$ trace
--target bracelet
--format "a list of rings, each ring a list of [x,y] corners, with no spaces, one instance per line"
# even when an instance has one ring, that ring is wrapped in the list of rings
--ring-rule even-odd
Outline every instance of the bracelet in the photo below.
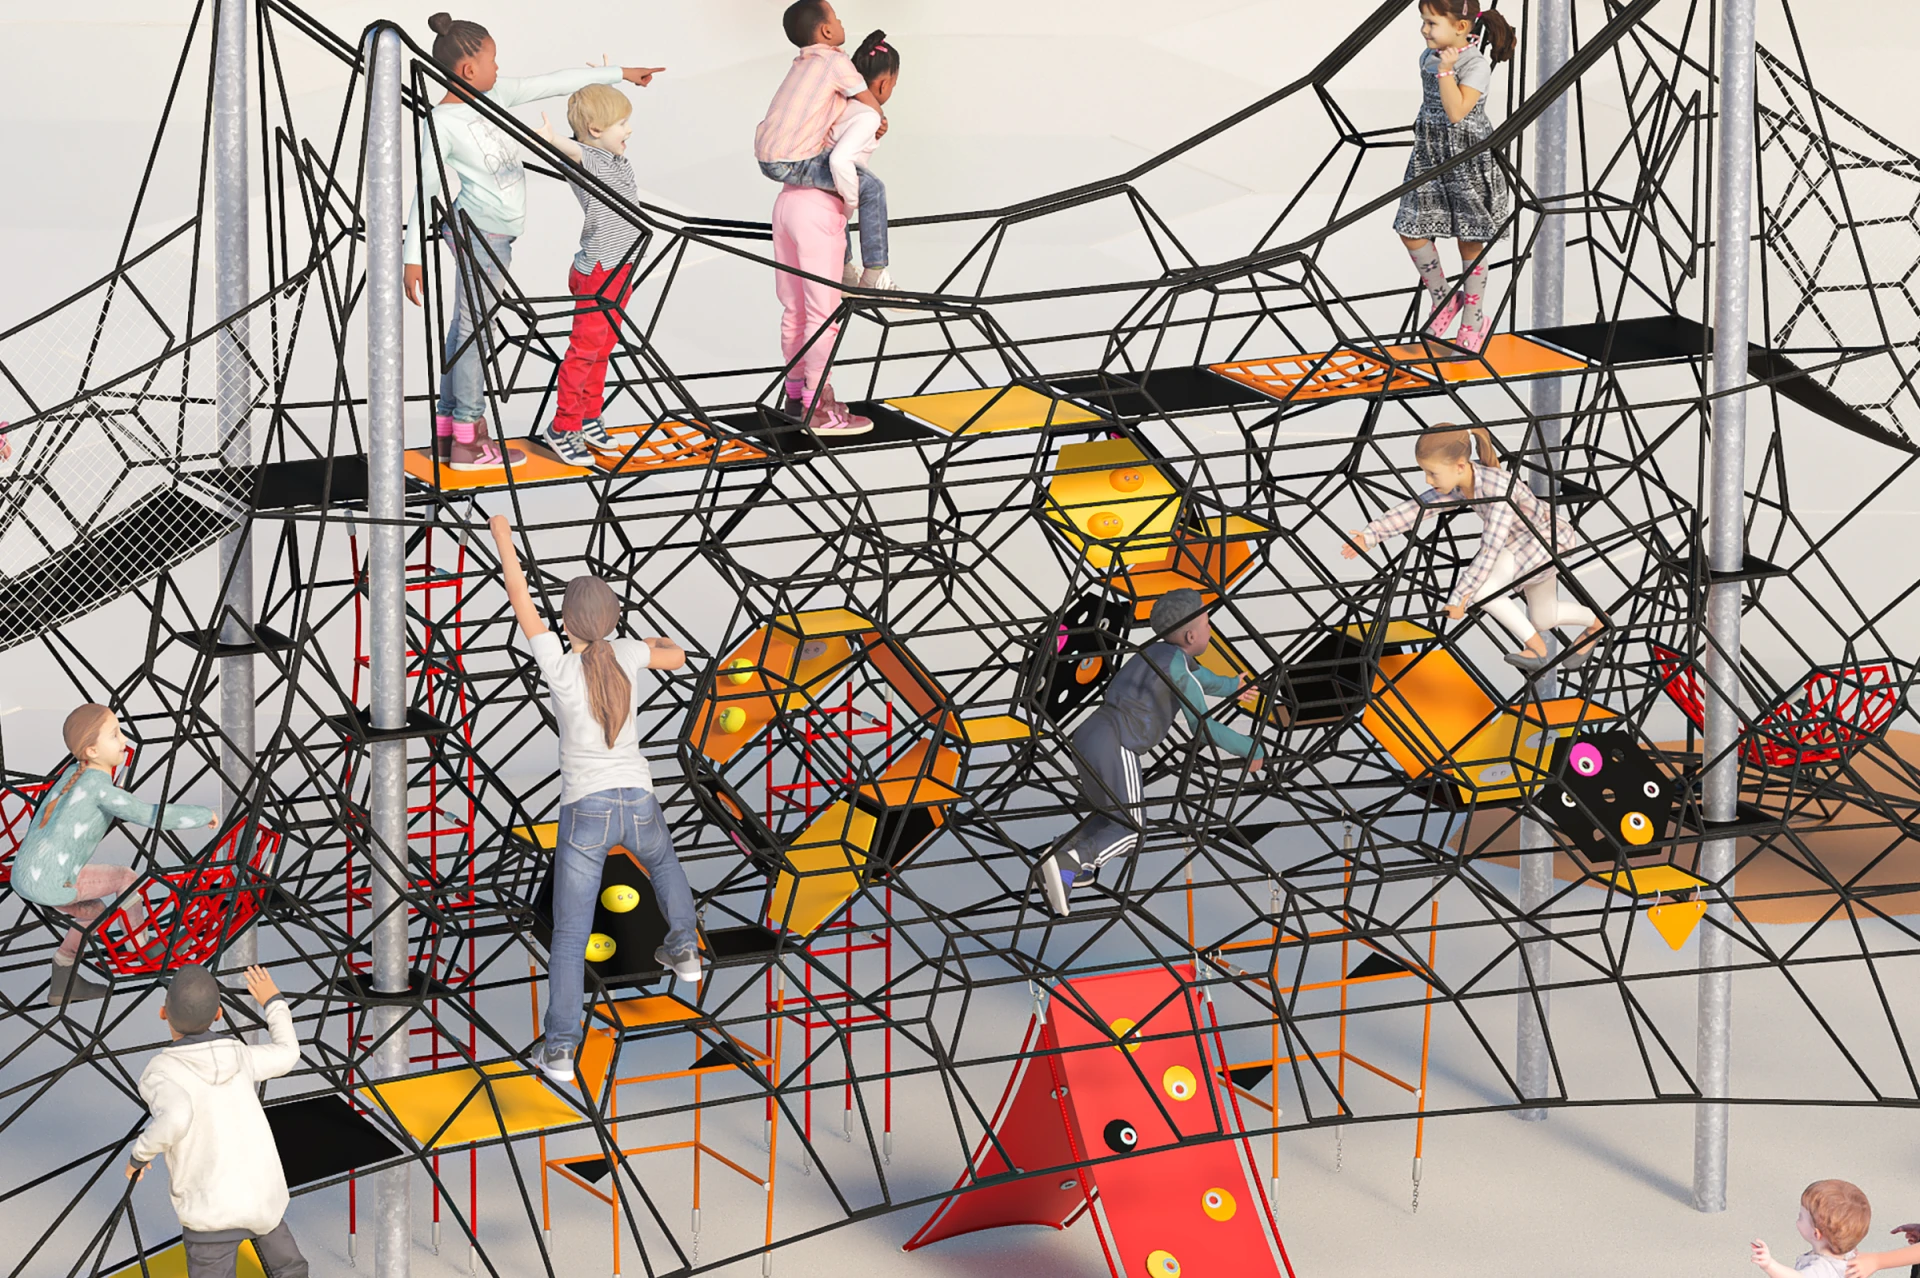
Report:
[[[1444,70],[1437,72],[1437,78],[1451,78],[1455,74],[1451,71]]]

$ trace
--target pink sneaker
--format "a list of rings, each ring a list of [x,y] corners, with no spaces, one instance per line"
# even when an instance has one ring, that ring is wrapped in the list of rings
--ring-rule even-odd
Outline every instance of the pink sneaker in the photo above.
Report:
[[[853,414],[847,405],[823,395],[811,405],[806,419],[808,427],[816,436],[827,438],[848,437],[863,435],[873,430],[873,422],[869,419]]]
[[[1423,333],[1430,337],[1442,339],[1447,337],[1463,305],[1462,299],[1458,293],[1453,293],[1440,308],[1436,310],[1423,327]]]
[[[488,436],[484,419],[469,423],[454,422],[451,455],[448,465],[450,469],[464,471],[503,469],[507,464],[518,465],[526,460],[525,450],[509,446],[505,451]]]
[[[1476,353],[1481,352],[1488,338],[1493,321],[1491,316],[1486,316],[1476,325],[1462,325],[1452,340],[1454,344],[1469,352]]]
[[[451,462],[454,437],[454,425],[452,417],[448,415],[436,415],[434,422],[434,437],[433,456],[440,465],[445,466]]]

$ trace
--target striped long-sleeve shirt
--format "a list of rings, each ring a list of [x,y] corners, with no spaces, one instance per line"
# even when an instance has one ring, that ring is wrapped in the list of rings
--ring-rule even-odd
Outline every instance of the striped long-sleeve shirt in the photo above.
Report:
[[[1428,511],[1466,504],[1482,519],[1483,529],[1477,554],[1457,580],[1448,601],[1450,606],[1464,606],[1474,601],[1502,551],[1511,551],[1515,562],[1515,581],[1521,581],[1552,561],[1544,537],[1551,536],[1554,548],[1563,552],[1575,548],[1578,538],[1571,525],[1527,486],[1500,468],[1474,463],[1474,499],[1453,495],[1443,498],[1431,488],[1385,512],[1366,526],[1366,533],[1377,542],[1388,537],[1413,531]]]
[[[843,50],[818,43],[802,49],[792,63],[755,134],[755,159],[762,162],[810,159],[827,149],[829,132],[850,98],[867,91],[867,84]]]

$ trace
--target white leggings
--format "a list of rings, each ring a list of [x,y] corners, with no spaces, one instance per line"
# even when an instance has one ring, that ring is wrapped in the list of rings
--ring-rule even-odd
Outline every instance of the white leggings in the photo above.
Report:
[[[1497,556],[1491,573],[1478,593],[1475,603],[1509,630],[1524,647],[1541,631],[1566,626],[1589,626],[1595,619],[1595,614],[1585,606],[1559,598],[1557,572],[1549,566],[1536,571],[1519,587],[1527,602],[1524,613],[1508,592],[1518,571],[1511,550],[1503,550]]]

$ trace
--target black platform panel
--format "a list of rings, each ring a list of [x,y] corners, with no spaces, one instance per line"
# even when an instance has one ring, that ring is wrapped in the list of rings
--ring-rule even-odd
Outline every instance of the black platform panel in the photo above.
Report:
[[[1591,864],[1613,866],[1622,858],[1659,854],[1650,844],[1667,836],[1677,801],[1677,780],[1667,775],[1629,731],[1601,731],[1582,734],[1556,742],[1548,781],[1543,784],[1537,802],[1542,811]]]
[[[355,1111],[345,1099],[332,1093],[267,1104],[265,1112],[290,1190],[329,1180],[355,1170],[372,1168],[403,1155],[404,1151],[365,1115]]]
[[[1067,608],[1056,631],[1034,637],[1037,650],[1028,669],[1027,687],[1035,690],[1041,711],[1054,725],[1062,726],[1090,703],[1097,702],[1124,656],[1125,634],[1130,623],[1133,605],[1128,601],[1089,592]]]
[[[1049,384],[1060,394],[1082,402],[1095,411],[1126,420],[1223,410],[1243,406],[1271,407],[1272,400],[1249,387],[1200,367],[1179,367],[1124,374],[1107,373],[1088,376],[1051,379]]]

